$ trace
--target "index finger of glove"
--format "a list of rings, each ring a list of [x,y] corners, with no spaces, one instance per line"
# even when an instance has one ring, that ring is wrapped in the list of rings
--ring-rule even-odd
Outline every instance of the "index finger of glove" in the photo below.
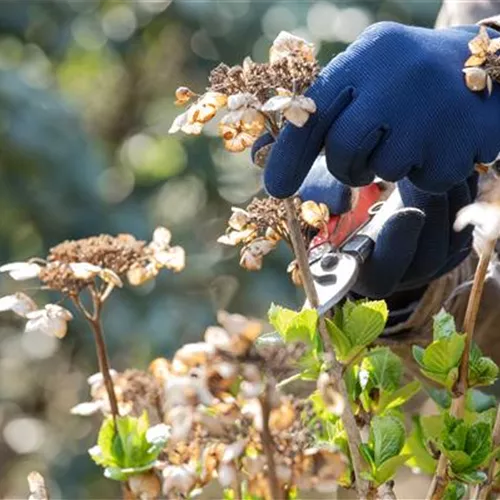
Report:
[[[270,154],[266,167],[264,177],[267,190],[274,197],[283,198],[293,195],[299,188],[324,145],[326,135],[335,119],[352,101],[355,91],[353,86],[346,82],[342,75],[346,73],[345,68],[349,50],[335,58],[322,72],[316,81],[305,94],[316,102],[316,112],[311,115],[305,125],[299,128],[292,124],[288,123],[281,132]]]

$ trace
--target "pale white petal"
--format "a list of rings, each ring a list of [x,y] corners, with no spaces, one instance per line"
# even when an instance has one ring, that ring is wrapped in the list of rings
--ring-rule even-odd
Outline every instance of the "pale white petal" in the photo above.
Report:
[[[453,227],[455,231],[461,231],[468,225],[474,225],[484,239],[491,241],[498,239],[500,235],[500,206],[493,204],[482,202],[476,202],[461,209],[458,213]]]
[[[294,125],[298,127],[303,127],[309,118],[310,114],[298,105],[293,105],[284,110],[284,115],[287,120]]]
[[[316,112],[317,109],[316,104],[314,100],[308,97],[304,96],[296,96],[294,99],[302,109],[306,111],[311,114]]]
[[[123,287],[123,283],[119,276],[113,271],[113,270],[105,268],[107,269],[102,269],[99,273],[99,277],[105,282],[111,285],[115,286],[119,288]]]
[[[165,424],[161,423],[151,427],[147,430],[146,435],[146,439],[149,443],[154,444],[159,444],[168,440],[171,434],[171,427]]]
[[[103,377],[101,372],[97,372],[87,378],[87,383],[91,386],[99,384],[103,384]],[[110,369],[109,372],[110,377],[113,379],[118,375],[117,371],[113,369]]]
[[[155,229],[153,233],[152,242],[159,248],[164,249],[168,247],[171,241],[172,236],[170,231],[164,227],[160,226]]]
[[[170,134],[176,133],[182,129],[182,127],[186,125],[188,121],[188,117],[187,112],[184,112],[176,117],[170,128],[168,132]]]
[[[16,281],[20,281],[34,278],[38,276],[41,269],[41,266],[35,263],[23,262],[14,262],[0,266],[0,272],[8,272],[11,277]]]
[[[229,96],[227,102],[227,107],[230,111],[234,111],[239,109],[243,107],[254,106],[258,106],[259,102],[256,97],[249,93],[240,93]]]
[[[159,266],[178,272],[185,268],[185,252],[183,248],[179,246],[176,246],[166,250],[159,251],[154,254],[154,258],[156,262]]]
[[[231,462],[236,459],[240,457],[243,453],[247,444],[247,439],[239,439],[226,447],[222,458],[222,462],[225,463]]]
[[[85,416],[89,416],[101,411],[103,405],[102,401],[93,401],[89,402],[85,402],[78,404],[72,408],[71,407],[70,413],[74,415]]]
[[[20,316],[26,317],[28,313],[35,311],[37,307],[36,303],[28,296],[21,292],[20,292],[0,298],[0,312],[11,310]]]
[[[70,263],[69,266],[73,274],[76,279],[81,279],[86,280],[91,279],[97,275],[102,269],[101,267],[89,263],[83,262],[77,262],[75,263]]]
[[[291,103],[293,98],[289,96],[279,96],[279,95],[269,99],[269,100],[264,103],[261,109],[265,112],[269,112],[282,111],[288,108]]]
[[[237,474],[234,465],[222,463],[218,469],[218,479],[220,484],[225,488],[227,488],[235,484],[237,478]]]
[[[49,318],[60,319],[65,321],[69,321],[73,319],[73,316],[70,311],[61,306],[57,304],[46,304],[45,309]]]

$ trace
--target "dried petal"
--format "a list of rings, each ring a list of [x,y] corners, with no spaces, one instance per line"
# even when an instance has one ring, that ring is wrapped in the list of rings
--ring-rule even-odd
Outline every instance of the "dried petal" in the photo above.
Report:
[[[25,327],[25,332],[39,332],[59,338],[63,338],[66,334],[67,330],[67,322],[72,319],[72,315],[69,311],[58,305],[54,304],[47,304],[44,309],[30,312],[26,314],[28,321]]]
[[[171,427],[165,424],[161,423],[149,428],[146,433],[146,439],[148,443],[154,444],[166,442],[169,438],[171,433]]]
[[[249,214],[245,210],[235,207],[230,208],[233,212],[228,222],[229,227],[237,231],[241,231],[245,228],[248,223],[249,219]]]
[[[186,344],[177,351],[173,359],[172,364],[173,371],[174,371],[180,374],[185,374],[189,368],[195,367],[202,364],[206,364],[208,360],[212,359],[215,353],[215,349],[212,345],[205,342],[194,343]]]
[[[156,473],[152,471],[133,475],[128,478],[127,483],[128,487],[133,495],[133,499],[146,500],[155,500],[159,498],[161,491],[161,483]]]
[[[230,246],[234,246],[240,243],[248,241],[251,237],[255,235],[256,229],[254,225],[249,225],[247,228],[241,231],[231,231],[220,237],[217,240],[219,243]]]
[[[291,427],[297,418],[292,402],[290,400],[282,401],[278,408],[273,409],[270,414],[269,422],[270,430],[279,432],[283,431]]]
[[[156,277],[158,273],[158,269],[155,265],[151,263],[144,267],[138,264],[131,267],[127,273],[127,279],[132,286],[138,286]]]
[[[10,263],[0,266],[0,273],[4,272],[8,272],[11,277],[16,281],[20,281],[34,278],[38,276],[41,270],[41,266],[35,263],[25,262],[13,262],[15,263]]]
[[[246,132],[242,132],[237,134],[234,138],[224,141],[224,146],[227,151],[232,152],[242,152],[246,149],[252,146],[258,136],[256,136]]]
[[[0,312],[8,311],[10,310],[22,317],[26,317],[27,314],[33,311],[37,310],[37,306],[35,302],[27,295],[21,292],[17,292],[17,293],[0,298]]]
[[[484,54],[487,52],[490,41],[489,36],[487,30],[484,26],[481,26],[478,35],[471,40],[468,44],[469,49],[471,54],[478,55]]]
[[[224,488],[228,488],[232,485],[234,485],[237,479],[237,474],[236,469],[233,464],[222,463],[218,469],[218,478],[219,482]]]
[[[325,224],[327,224],[330,216],[328,207],[323,203],[317,203],[313,201],[306,201],[301,204],[300,210],[302,219],[309,225],[315,228],[319,229],[324,228]]]
[[[180,106],[184,105],[190,101],[196,94],[187,87],[183,86],[177,88],[175,94],[176,99],[175,104],[175,105]]]
[[[221,459],[222,463],[227,463],[231,462],[235,460],[241,456],[245,450],[247,443],[247,439],[240,439],[225,447],[224,453]]]
[[[101,272],[102,268],[99,266],[95,265],[85,262],[75,262],[69,264],[69,267],[72,272],[74,277],[78,279],[88,280],[93,278]]]
[[[155,248],[162,249],[168,248],[170,244],[172,236],[170,231],[166,227],[160,226],[154,230],[152,239],[152,243]]]
[[[291,261],[287,268],[287,272],[290,273],[292,281],[296,286],[302,286],[303,282],[302,281],[302,277],[298,263],[296,260],[292,260],[294,261]]]
[[[480,66],[485,63],[486,59],[486,55],[480,55],[482,56],[476,55],[471,55],[466,61],[464,64],[465,67],[476,67]]]
[[[229,96],[227,103],[227,108],[231,111],[235,111],[240,109],[244,107],[259,107],[260,103],[257,98],[253,95],[249,93],[240,93]]]
[[[111,285],[115,286],[119,288],[123,287],[123,283],[119,276],[113,271],[110,269],[102,269],[99,273],[99,277],[105,282]]]
[[[290,96],[282,96],[278,95],[271,98],[262,105],[262,111],[267,112],[271,112],[282,111],[288,108],[291,103],[293,98]]]
[[[262,256],[256,255],[247,247],[246,247],[241,250],[240,255],[240,261],[239,263],[241,267],[250,271],[257,271],[261,270],[263,264],[263,260]]]
[[[496,38],[491,40],[490,40],[487,51],[490,54],[494,54],[500,50],[500,38]]]
[[[179,246],[174,246],[176,247],[172,247],[167,251],[161,251],[154,254],[155,261],[160,267],[164,267],[173,271],[178,272],[182,271],[185,267],[185,252],[183,248]]]
[[[300,104],[294,100],[288,108],[284,110],[284,115],[287,120],[294,125],[298,127],[303,127],[309,118],[310,114],[307,110],[302,108]]]
[[[279,60],[293,56],[299,57],[306,61],[315,61],[314,50],[314,45],[286,31],[281,31],[274,41],[270,50],[270,56],[269,60],[271,64],[275,63]]]
[[[186,464],[187,465],[170,465],[163,470],[163,493],[167,498],[171,498],[171,492],[178,492],[186,496],[196,484],[196,471],[194,467]]]
[[[341,394],[337,391],[335,386],[332,382],[331,377],[327,373],[323,372],[318,379],[317,386],[318,384],[318,389],[327,409],[332,413],[337,416],[341,416],[345,409],[345,403],[344,399]]]
[[[463,71],[465,75],[465,81],[468,88],[473,91],[481,91],[485,89],[487,84],[487,74],[485,70],[481,68],[464,68]]]
[[[86,402],[78,404],[72,408],[71,408],[70,412],[72,415],[87,416],[92,415],[101,411],[103,406],[103,401],[92,401],[90,402]]]

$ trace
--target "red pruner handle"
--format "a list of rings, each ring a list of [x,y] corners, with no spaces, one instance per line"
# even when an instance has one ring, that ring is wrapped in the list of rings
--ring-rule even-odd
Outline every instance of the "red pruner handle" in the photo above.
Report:
[[[338,215],[332,215],[327,225],[327,231],[321,231],[311,240],[310,249],[328,241],[337,248],[350,236],[354,233],[370,219],[369,209],[380,200],[382,190],[378,184],[372,182],[372,184],[362,187],[357,190],[357,199],[353,208],[348,212]]]

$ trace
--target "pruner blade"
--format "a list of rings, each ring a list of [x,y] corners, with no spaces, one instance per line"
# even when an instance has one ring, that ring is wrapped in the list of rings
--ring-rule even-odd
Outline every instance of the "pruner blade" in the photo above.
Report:
[[[361,227],[337,249],[331,243],[326,242],[311,250],[309,256],[309,264],[319,302],[318,311],[322,316],[345,297],[357,281],[361,265],[367,260],[372,253],[379,233],[385,223],[398,209],[402,208],[402,202],[399,192],[396,188],[388,199],[380,205],[380,209],[375,214],[368,223]],[[307,300],[303,307],[310,307]]]

